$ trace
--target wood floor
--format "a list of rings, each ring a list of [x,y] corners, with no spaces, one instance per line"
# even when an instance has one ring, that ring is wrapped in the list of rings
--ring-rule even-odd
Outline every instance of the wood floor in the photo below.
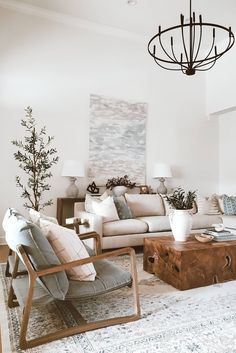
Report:
[[[0,263],[3,263],[7,261],[8,249],[9,249],[7,245],[0,245]]]

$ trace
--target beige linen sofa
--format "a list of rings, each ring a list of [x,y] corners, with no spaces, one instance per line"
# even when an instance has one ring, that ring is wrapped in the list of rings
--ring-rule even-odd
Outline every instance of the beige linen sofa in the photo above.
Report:
[[[86,203],[88,197],[87,194],[85,203],[81,202],[75,203],[74,216],[88,220],[89,226],[80,225],[80,232],[82,233],[90,231],[94,231],[100,234],[102,249],[118,248],[128,246],[139,246],[143,244],[143,238],[146,237],[160,236],[169,234],[171,229],[169,219],[169,214],[170,210],[167,204],[161,195],[157,194],[125,194],[123,200],[131,211],[132,218],[122,219],[117,219],[98,212],[91,210]],[[222,223],[222,217],[218,214],[200,214],[193,210],[193,219],[192,232],[201,231],[207,227],[211,227],[214,223]],[[109,208],[110,212],[113,206],[110,203]],[[105,202],[96,200],[92,203],[99,202]]]

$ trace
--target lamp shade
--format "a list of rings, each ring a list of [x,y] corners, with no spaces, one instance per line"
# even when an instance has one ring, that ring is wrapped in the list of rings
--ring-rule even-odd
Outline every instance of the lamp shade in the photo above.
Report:
[[[157,163],[154,165],[153,174],[153,178],[171,178],[172,176],[172,174],[170,166],[167,164],[161,163]]]
[[[64,160],[61,176],[70,177],[83,177],[85,176],[85,172],[83,163],[81,161],[73,160],[66,160],[65,162]]]

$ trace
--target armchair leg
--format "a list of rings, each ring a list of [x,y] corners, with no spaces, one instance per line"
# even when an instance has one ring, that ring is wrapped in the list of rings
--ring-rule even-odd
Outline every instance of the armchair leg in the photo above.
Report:
[[[15,254],[15,262],[13,270],[11,277],[11,282],[9,291],[8,296],[8,307],[12,308],[18,306],[19,306],[19,304],[16,300],[16,298],[13,287],[13,280],[17,277],[19,262],[19,258],[17,254]]]
[[[10,248],[8,252],[8,257],[6,266],[5,275],[7,277],[11,277],[10,269],[9,262],[9,256],[13,255],[12,254],[12,250]]]

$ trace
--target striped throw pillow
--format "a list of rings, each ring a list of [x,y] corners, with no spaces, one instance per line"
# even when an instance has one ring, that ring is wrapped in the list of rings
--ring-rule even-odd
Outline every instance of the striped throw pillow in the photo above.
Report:
[[[217,215],[221,213],[219,208],[219,204],[218,200],[217,195],[214,194],[208,197],[205,197],[201,195],[197,195],[197,203],[198,213],[201,214],[213,215]]]

